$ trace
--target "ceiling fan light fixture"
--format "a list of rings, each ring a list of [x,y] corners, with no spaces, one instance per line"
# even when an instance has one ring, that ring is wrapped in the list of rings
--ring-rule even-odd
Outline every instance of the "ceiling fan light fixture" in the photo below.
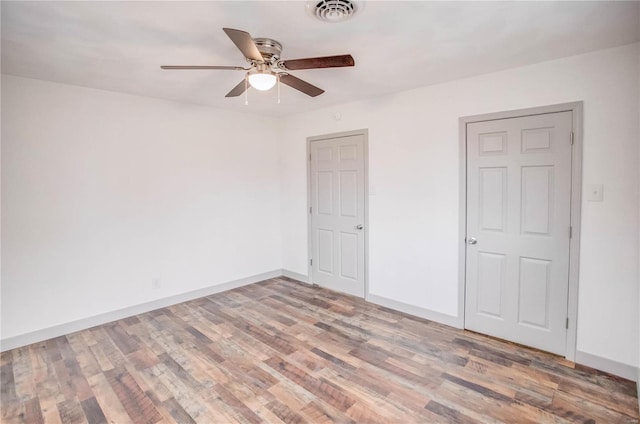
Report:
[[[254,88],[261,91],[266,91],[274,87],[276,83],[277,79],[276,75],[272,72],[268,71],[261,72],[257,71],[255,72],[250,72],[248,75],[248,80],[250,85]]]

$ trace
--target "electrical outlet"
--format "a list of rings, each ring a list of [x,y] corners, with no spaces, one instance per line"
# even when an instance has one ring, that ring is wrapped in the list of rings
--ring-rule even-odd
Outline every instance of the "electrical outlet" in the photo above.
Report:
[[[158,278],[153,278],[152,281],[152,285],[151,283],[152,289],[156,290],[161,288],[161,280]]]

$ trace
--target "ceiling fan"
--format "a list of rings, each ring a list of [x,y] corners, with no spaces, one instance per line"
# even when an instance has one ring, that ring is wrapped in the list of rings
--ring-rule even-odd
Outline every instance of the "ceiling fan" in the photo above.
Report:
[[[167,70],[228,70],[247,71],[245,78],[228,93],[225,97],[238,97],[248,89],[249,85],[259,90],[269,90],[279,81],[312,97],[322,94],[323,90],[290,74],[289,70],[300,70],[354,66],[355,62],[351,55],[344,55],[287,60],[280,60],[280,54],[283,46],[275,40],[267,38],[252,38],[249,33],[241,30],[226,28],[222,29],[245,57],[250,66],[246,68],[238,66],[172,66],[164,65],[160,68]]]

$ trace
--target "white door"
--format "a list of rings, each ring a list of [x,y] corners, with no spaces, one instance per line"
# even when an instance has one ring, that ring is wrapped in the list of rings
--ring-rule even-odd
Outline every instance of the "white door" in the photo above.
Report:
[[[566,351],[566,328],[569,273],[572,112],[561,112],[467,124],[467,224],[466,235],[467,249],[465,315],[465,328],[561,355]]]
[[[310,141],[311,229],[311,270],[312,282],[327,288],[364,298],[365,288],[364,270],[365,222],[364,134]]]

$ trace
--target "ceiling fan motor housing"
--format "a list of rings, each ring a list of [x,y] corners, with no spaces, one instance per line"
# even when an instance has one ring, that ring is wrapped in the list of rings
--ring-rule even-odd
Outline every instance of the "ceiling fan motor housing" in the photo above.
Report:
[[[268,38],[253,38],[254,41],[259,51],[265,59],[268,62],[272,57],[279,58],[282,50],[282,44],[275,40]]]

